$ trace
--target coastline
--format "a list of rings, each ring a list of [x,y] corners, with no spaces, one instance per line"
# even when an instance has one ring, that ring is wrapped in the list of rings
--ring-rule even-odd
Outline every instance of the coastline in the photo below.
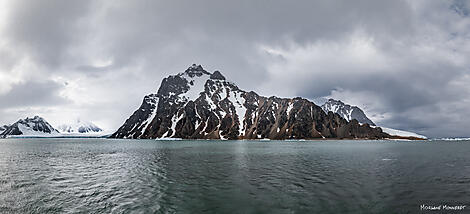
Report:
[[[365,138],[322,138],[300,139],[216,139],[210,138],[206,139],[200,138],[196,139],[186,138],[168,138],[146,139],[141,139],[119,138],[111,138],[108,136],[14,136],[10,136],[5,138],[0,138],[1,139],[105,139],[128,140],[144,140],[167,141],[183,141],[187,140],[202,141],[288,141],[348,141],[369,141],[392,140],[415,141],[427,141],[431,139],[418,138],[416,137],[409,137],[393,136],[390,138],[377,139]]]

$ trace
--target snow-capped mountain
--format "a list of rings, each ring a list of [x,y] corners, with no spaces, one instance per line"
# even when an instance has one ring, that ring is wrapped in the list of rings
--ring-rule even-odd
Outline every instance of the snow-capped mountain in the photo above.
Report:
[[[328,99],[328,101],[326,102],[321,106],[323,110],[327,113],[330,111],[338,114],[342,117],[346,119],[348,121],[352,121],[350,120],[355,119],[360,123],[366,124],[364,123],[366,123],[372,126],[376,126],[375,125],[365,114],[361,109],[356,106],[352,106],[344,103],[340,100]]]
[[[58,128],[61,133],[93,133],[102,132],[103,130],[91,122],[85,121],[78,119],[73,123],[71,124],[64,124],[59,126]]]
[[[225,80],[224,76],[218,71],[211,73],[203,69],[201,65],[192,65],[184,72],[164,78],[157,93],[145,96],[141,105],[111,137],[116,138],[180,138],[203,139],[303,139],[326,138],[361,138],[378,139],[390,137],[379,128],[374,128],[366,124],[361,124],[354,120],[349,122],[337,114],[324,112],[322,108],[307,100],[299,97],[291,99],[274,97],[263,97],[252,91],[248,92],[240,89],[234,84]]]
[[[5,138],[11,136],[25,136],[25,137],[29,136],[33,137],[48,136],[59,134],[59,132],[54,128],[45,120],[38,116],[31,118],[21,119],[11,125],[5,127],[5,129],[0,135],[1,138]]]
[[[366,123],[373,127],[377,127],[366,115],[362,110],[356,106],[352,106],[343,102],[339,100],[329,99],[326,103],[321,106],[325,112],[331,112],[336,113],[348,121],[350,121],[354,119],[361,123],[365,124]],[[407,131],[400,130],[384,127],[380,127],[382,131],[394,137],[404,138],[419,139],[427,139],[427,137],[419,134]]]

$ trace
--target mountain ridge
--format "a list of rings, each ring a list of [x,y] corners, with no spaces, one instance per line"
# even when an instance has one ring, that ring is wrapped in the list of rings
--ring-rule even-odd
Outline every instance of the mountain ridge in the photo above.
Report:
[[[293,98],[263,97],[252,91],[247,92],[238,88],[234,83],[227,81],[223,75],[218,71],[211,73],[203,69],[201,65],[194,64],[183,72],[175,75],[171,75],[163,79],[157,93],[145,96],[141,105],[110,138],[140,138],[144,139],[171,138],[200,139],[316,139],[330,138],[351,139],[359,138],[378,139],[390,137],[379,128],[372,127],[367,124],[361,124],[356,120],[347,121],[338,114],[324,112],[322,108],[310,101],[299,97]]]
[[[348,121],[349,121],[354,119],[363,124],[367,123],[373,127],[379,127],[371,120],[367,117],[363,110],[356,106],[352,106],[343,102],[340,100],[335,100],[330,98],[329,100],[322,105],[322,109],[326,112],[331,112],[336,113]],[[423,139],[427,139],[427,137],[419,134],[407,131],[390,128],[380,126],[382,131],[392,136],[392,138],[405,139],[412,139],[416,140]]]
[[[376,126],[374,122],[366,116],[366,115],[363,110],[356,106],[351,106],[353,105],[346,104],[340,100],[336,100],[330,98],[322,105],[321,106],[323,110],[327,113],[330,111],[337,113],[344,118],[349,121],[353,119],[357,119],[359,123],[366,123],[372,126]]]

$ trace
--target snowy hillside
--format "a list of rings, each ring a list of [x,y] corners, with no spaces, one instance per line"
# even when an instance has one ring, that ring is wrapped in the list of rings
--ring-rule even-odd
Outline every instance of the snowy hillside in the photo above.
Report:
[[[13,137],[13,136],[32,137],[41,137],[54,136],[60,133],[54,128],[45,120],[38,116],[31,118],[21,119],[9,126],[4,126],[4,130],[0,134],[0,138]]]
[[[427,137],[419,134],[407,131],[399,130],[390,128],[382,127],[381,127],[383,131],[384,132],[393,136],[408,137],[413,137],[427,139]]]
[[[64,124],[59,126],[58,128],[61,133],[93,133],[102,132],[103,130],[94,124],[90,122],[77,119],[76,121],[70,124]]]

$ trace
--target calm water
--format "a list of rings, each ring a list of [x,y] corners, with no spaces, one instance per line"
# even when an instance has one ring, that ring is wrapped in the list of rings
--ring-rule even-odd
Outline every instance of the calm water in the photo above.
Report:
[[[188,141],[120,140],[94,139],[2,139],[0,143],[0,213],[191,213],[415,213],[420,212],[420,205],[470,205],[470,141],[451,142],[339,141]],[[459,213],[470,212],[470,208]]]

